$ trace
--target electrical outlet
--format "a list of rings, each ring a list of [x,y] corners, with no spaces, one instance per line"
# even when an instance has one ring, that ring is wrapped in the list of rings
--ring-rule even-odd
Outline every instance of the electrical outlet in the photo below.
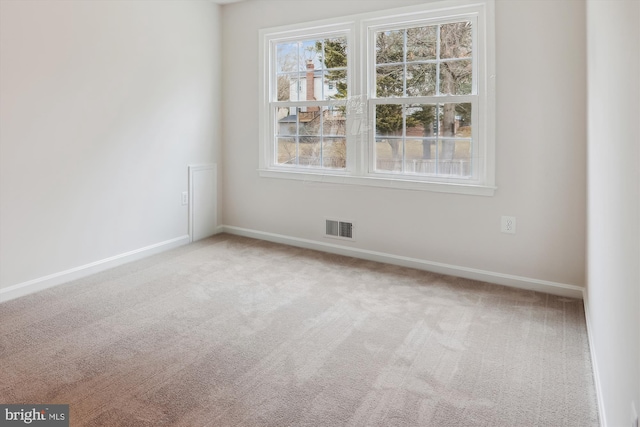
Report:
[[[186,192],[182,192],[181,199],[181,201],[182,205],[187,205],[188,203],[188,192],[184,191]]]
[[[512,216],[502,216],[501,219],[501,232],[505,233],[514,234],[516,233],[516,218]]]

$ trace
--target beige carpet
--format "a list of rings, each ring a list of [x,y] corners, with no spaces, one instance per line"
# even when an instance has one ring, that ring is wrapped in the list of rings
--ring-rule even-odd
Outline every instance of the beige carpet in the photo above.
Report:
[[[582,426],[598,425],[582,301],[508,288],[227,235],[222,235],[0,305],[0,403],[70,403],[71,426]]]

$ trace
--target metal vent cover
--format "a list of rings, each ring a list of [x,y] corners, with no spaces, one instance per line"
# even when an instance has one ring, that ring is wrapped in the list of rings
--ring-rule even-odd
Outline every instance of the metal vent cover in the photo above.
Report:
[[[328,236],[347,239],[353,239],[353,223],[351,222],[327,219],[326,222],[325,235]]]

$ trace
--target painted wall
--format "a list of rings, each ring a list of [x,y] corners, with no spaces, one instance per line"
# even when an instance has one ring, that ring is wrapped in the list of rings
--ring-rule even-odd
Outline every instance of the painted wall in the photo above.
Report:
[[[635,402],[636,411],[640,409],[640,175],[640,2],[633,0],[606,2],[589,0],[587,5],[588,53],[588,189],[588,315],[596,370],[600,381],[606,425],[611,427],[631,425],[631,403]]]
[[[219,6],[207,1],[23,1],[1,0],[0,5],[0,265],[0,287],[5,288],[187,235],[187,207],[181,205],[181,192],[187,190],[187,164],[219,161],[220,36]]]
[[[585,6],[584,2],[518,1],[496,1],[497,68],[497,190],[495,196],[487,197],[334,185],[258,177],[258,29],[420,3],[416,1],[287,1],[265,0],[243,2],[225,6],[223,10],[223,82],[223,224],[310,240],[327,241],[322,235],[325,217],[353,220],[357,228],[357,240],[343,245],[373,251],[571,285],[585,286],[586,176],[586,88]],[[500,233],[500,215],[514,215],[517,219],[517,235]]]

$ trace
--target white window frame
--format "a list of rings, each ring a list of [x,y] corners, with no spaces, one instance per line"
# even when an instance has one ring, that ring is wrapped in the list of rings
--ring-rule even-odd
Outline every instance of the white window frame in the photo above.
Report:
[[[260,109],[259,175],[264,177],[346,184],[488,196],[492,196],[495,190],[495,67],[494,0],[444,0],[415,6],[270,29],[260,30]],[[409,98],[375,98],[375,91],[375,54],[375,44],[372,38],[377,28],[417,26],[448,21],[455,22],[471,18],[475,35],[473,48],[474,96],[457,95],[442,97],[439,102],[465,102],[474,97],[472,124],[473,139],[476,144],[474,174],[468,178],[458,178],[377,172],[373,170],[375,132],[373,124],[375,105],[382,102],[398,103],[409,102]],[[347,77],[349,110],[353,113],[347,115],[347,165],[345,169],[310,169],[306,167],[283,167],[274,163],[274,144],[275,126],[272,112],[274,104],[271,97],[275,82],[273,46],[279,41],[326,37],[337,33],[346,34],[348,42],[348,66]],[[431,102],[433,97],[424,97]]]

